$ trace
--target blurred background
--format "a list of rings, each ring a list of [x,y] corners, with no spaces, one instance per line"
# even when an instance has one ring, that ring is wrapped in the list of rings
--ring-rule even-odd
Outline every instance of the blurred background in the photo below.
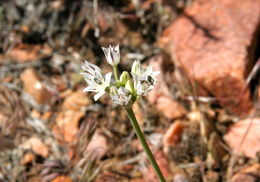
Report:
[[[92,93],[82,93],[86,83],[79,73],[84,60],[97,64],[106,73],[112,71],[100,47],[120,44],[121,61],[118,70],[130,70],[133,61],[140,60],[144,66],[152,65],[154,69],[160,71],[156,88],[146,97],[134,106],[134,110],[151,148],[162,171],[169,182],[218,182],[223,181],[242,182],[256,182],[260,180],[260,133],[259,101],[260,91],[259,87],[260,45],[260,0],[247,0],[241,1],[229,0],[89,0],[1,0],[0,6],[0,182],[8,182],[128,182],[158,182],[156,176],[147,160],[140,144],[123,109],[114,105],[106,95],[94,103]]]

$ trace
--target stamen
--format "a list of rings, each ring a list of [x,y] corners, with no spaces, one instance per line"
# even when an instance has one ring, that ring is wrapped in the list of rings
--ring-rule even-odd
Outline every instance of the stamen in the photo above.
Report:
[[[151,82],[152,86],[154,84],[154,80],[149,74],[147,78],[147,79],[150,84]]]
[[[94,80],[97,84],[101,85],[103,83],[101,81],[96,78],[94,78]]]

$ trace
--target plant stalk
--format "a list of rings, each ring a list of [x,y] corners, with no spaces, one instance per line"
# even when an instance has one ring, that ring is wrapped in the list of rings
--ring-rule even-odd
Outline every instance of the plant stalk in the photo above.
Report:
[[[118,81],[119,80],[118,75],[117,65],[112,66],[113,68],[114,78],[115,76],[116,81]]]
[[[127,113],[129,118],[138,138],[140,141],[147,156],[154,169],[160,180],[160,182],[166,182],[166,181],[155,159],[147,143],[143,133],[138,123],[134,113],[132,109],[132,107],[125,107]]]

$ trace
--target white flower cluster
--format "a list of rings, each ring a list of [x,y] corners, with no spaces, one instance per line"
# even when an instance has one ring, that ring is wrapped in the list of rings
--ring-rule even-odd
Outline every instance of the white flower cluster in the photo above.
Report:
[[[85,60],[85,64],[82,66],[83,72],[81,73],[88,85],[84,90],[84,92],[96,92],[94,99],[96,102],[104,93],[109,93],[113,102],[120,105],[127,106],[132,104],[136,101],[141,97],[146,95],[149,91],[153,89],[157,81],[156,76],[160,73],[157,71],[153,71],[151,65],[144,69],[139,61],[135,61],[132,66],[131,72],[132,78],[129,73],[125,71],[121,74],[119,79],[115,76],[116,81],[112,84],[111,81],[112,72],[108,73],[104,76],[103,76],[99,67]],[[117,66],[120,61],[120,56],[119,45],[113,47],[111,45],[107,48],[102,47],[106,57],[107,61],[114,69],[114,74],[117,75]]]

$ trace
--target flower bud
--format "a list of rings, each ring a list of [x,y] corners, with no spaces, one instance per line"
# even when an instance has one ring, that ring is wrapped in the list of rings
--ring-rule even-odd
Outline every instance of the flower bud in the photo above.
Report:
[[[120,76],[120,81],[122,85],[124,85],[128,82],[127,81],[131,79],[129,73],[127,71],[123,71],[123,72]]]
[[[118,64],[120,60],[120,56],[119,45],[115,46],[115,47],[110,45],[108,48],[102,47],[102,49],[104,53],[108,63],[113,66],[119,65]]]
[[[142,74],[142,70],[140,61],[135,61],[132,66],[131,71],[132,75],[141,75]]]
[[[134,86],[132,81],[130,80],[128,80],[125,85],[125,88],[132,93],[134,93]]]

